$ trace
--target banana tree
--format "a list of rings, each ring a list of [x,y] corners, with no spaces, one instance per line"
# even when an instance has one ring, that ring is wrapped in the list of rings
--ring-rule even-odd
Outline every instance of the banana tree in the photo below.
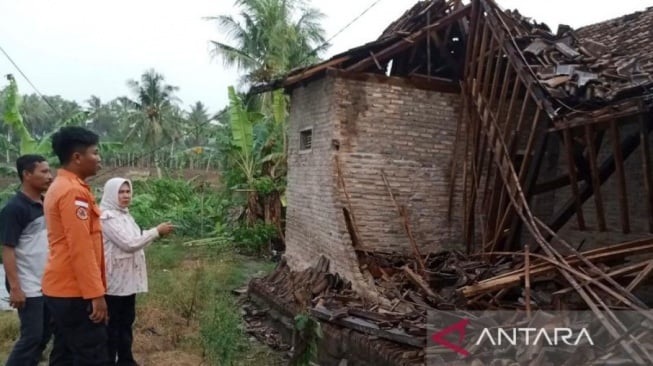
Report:
[[[230,125],[232,134],[233,160],[245,178],[247,197],[247,206],[248,210],[247,219],[249,225],[254,224],[257,218],[258,206],[257,192],[255,188],[256,176],[260,166],[260,161],[256,152],[254,142],[254,127],[263,117],[262,113],[250,111],[246,108],[241,98],[237,95],[233,86],[228,87]]]
[[[21,115],[20,110],[22,99],[18,91],[18,87],[13,75],[9,74],[7,77],[9,84],[5,90],[4,103],[5,110],[3,116],[4,122],[12,129],[19,139],[19,144],[18,151],[20,155],[29,154],[39,154],[49,156],[51,151],[51,147],[50,143],[52,137],[60,127],[71,125],[79,125],[88,119],[89,112],[80,112],[65,120],[56,125],[54,129],[47,133],[38,140],[34,138],[27,128]]]
[[[264,219],[266,223],[274,225],[277,229],[280,238],[284,241],[282,221],[283,214],[282,209],[285,205],[285,190],[287,171],[287,97],[281,90],[277,90],[264,96],[262,102],[262,107],[266,116],[266,124],[267,134],[264,143],[261,147],[261,180],[269,182],[270,189],[264,192],[260,192],[262,196]]]

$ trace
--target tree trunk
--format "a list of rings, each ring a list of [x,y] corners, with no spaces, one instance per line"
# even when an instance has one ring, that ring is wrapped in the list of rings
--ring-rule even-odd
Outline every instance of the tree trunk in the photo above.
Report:
[[[248,226],[252,226],[256,223],[259,209],[258,208],[258,195],[255,189],[247,192],[248,197],[247,208],[248,206],[247,221]]]

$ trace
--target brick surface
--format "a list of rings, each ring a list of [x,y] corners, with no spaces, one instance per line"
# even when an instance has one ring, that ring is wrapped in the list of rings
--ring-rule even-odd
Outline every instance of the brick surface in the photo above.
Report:
[[[360,287],[366,287],[343,215],[343,208],[350,206],[338,181],[336,160],[340,166],[363,247],[374,251],[411,253],[411,248],[401,220],[383,182],[381,171],[385,173],[399,204],[407,207],[415,239],[423,251],[435,251],[459,246],[461,242],[461,199],[456,199],[451,223],[446,219],[449,200],[450,168],[460,105],[460,95],[428,91],[373,82],[363,82],[330,76],[293,90],[289,132],[289,163],[286,256],[292,269],[302,269],[312,264],[322,254],[331,260],[331,269],[345,276]],[[299,132],[307,128],[313,128],[311,151],[299,151]],[[462,187],[459,183],[454,190],[460,196]],[[463,180],[458,170],[458,183]]]

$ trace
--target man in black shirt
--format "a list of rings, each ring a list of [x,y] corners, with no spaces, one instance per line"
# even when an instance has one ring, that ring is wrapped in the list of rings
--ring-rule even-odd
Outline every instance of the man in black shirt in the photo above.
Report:
[[[48,254],[47,232],[43,212],[43,194],[53,180],[48,163],[41,155],[25,155],[18,158],[16,163],[18,175],[21,182],[21,189],[11,198],[0,212],[0,243],[2,247],[2,256],[6,275],[5,284],[10,295],[9,304],[17,309],[20,322],[20,337],[14,346],[6,365],[11,366],[36,366],[51,336],[50,319],[41,290],[41,281]]]

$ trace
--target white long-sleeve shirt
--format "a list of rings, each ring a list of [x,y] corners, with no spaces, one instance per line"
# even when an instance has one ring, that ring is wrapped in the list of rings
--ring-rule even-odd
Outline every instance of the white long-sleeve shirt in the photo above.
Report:
[[[125,296],[148,291],[148,282],[144,248],[159,237],[158,229],[154,228],[142,232],[131,215],[127,210],[104,210],[101,216],[106,266],[107,290],[107,295],[120,296]]]

